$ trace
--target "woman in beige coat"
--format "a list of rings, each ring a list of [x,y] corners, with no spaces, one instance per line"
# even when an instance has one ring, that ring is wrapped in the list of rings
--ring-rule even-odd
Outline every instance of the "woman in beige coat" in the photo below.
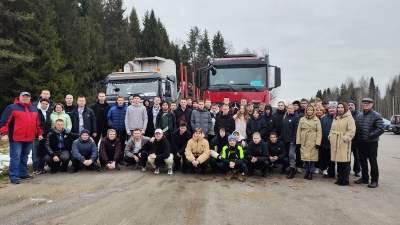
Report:
[[[355,127],[355,122],[350,111],[349,111],[346,103],[342,102],[337,105],[337,114],[332,123],[331,129],[328,137],[330,141],[331,151],[331,161],[337,162],[338,181],[335,183],[341,186],[345,186],[349,185],[349,180],[351,152],[351,141],[355,135],[356,125]]]
[[[322,131],[320,121],[316,116],[316,109],[310,105],[306,107],[305,116],[300,119],[297,131],[296,144],[300,146],[301,159],[305,164],[306,173],[304,179],[312,180],[313,173],[315,164],[318,160],[318,153],[321,142],[322,136]]]

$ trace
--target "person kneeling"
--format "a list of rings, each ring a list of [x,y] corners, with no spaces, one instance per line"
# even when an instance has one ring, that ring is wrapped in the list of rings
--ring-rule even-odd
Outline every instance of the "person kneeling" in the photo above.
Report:
[[[167,165],[168,169],[168,175],[172,175],[173,173],[172,169],[173,163],[173,154],[170,153],[170,144],[167,139],[163,136],[163,131],[160,129],[156,129],[155,132],[155,138],[154,143],[151,144],[151,149],[150,154],[148,157],[148,161],[152,166],[155,170],[154,172],[155,174],[159,174],[159,168],[164,165],[164,163]]]
[[[261,138],[261,137],[260,133],[256,132],[255,132],[252,137],[253,141],[249,143],[247,148],[246,155],[247,163],[246,161],[248,168],[249,176],[252,176],[255,168],[259,168],[261,169],[262,177],[267,177],[267,167],[268,169],[270,164],[269,159],[269,153],[267,145]]]
[[[98,152],[96,144],[89,138],[90,136],[90,131],[86,129],[82,130],[79,138],[73,142],[72,149],[72,155],[71,159],[74,169],[69,172],[71,173],[75,173],[79,171],[81,164],[85,165],[86,169],[89,170],[93,170],[97,169],[96,161],[98,156]]]
[[[101,166],[99,170],[97,171],[101,172],[105,170],[105,169],[116,170],[120,170],[119,166],[118,165],[118,160],[121,156],[121,145],[120,141],[116,136],[116,130],[112,129],[109,129],[107,133],[107,137],[105,137],[101,140],[100,145],[99,153],[100,157],[99,156]]]
[[[185,150],[185,154],[186,158],[185,161],[186,167],[191,169],[189,173],[194,174],[195,172],[195,168],[201,167],[201,171],[200,174],[204,175],[206,169],[209,162],[209,158],[210,154],[209,145],[208,141],[204,138],[204,135],[201,128],[199,127],[198,127],[194,129],[194,133],[193,138],[188,141],[187,146]]]
[[[247,169],[244,159],[244,155],[242,147],[236,145],[236,140],[235,136],[231,134],[228,138],[228,143],[229,145],[223,147],[221,154],[221,159],[222,161],[219,165],[220,168],[222,173],[226,173],[226,180],[230,180],[232,176],[232,170],[235,169],[239,169],[238,178],[239,181],[243,181],[243,177],[242,173]]]

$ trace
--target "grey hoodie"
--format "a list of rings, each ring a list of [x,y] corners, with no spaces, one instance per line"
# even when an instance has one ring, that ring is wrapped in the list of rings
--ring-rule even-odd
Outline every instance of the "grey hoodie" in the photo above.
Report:
[[[136,105],[134,104],[130,105],[127,109],[125,119],[125,123],[126,131],[134,130],[135,128],[139,128],[143,131],[145,131],[147,127],[148,119],[146,108],[142,103],[140,103]]]

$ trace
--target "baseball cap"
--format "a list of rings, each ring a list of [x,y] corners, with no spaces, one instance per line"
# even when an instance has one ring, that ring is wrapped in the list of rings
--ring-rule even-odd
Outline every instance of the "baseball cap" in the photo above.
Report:
[[[22,96],[26,95],[31,96],[29,92],[22,92],[21,91],[20,96]]]
[[[365,102],[374,103],[373,99],[369,98],[364,98],[363,97],[362,102]]]
[[[161,133],[162,135],[163,131],[161,129],[157,129],[156,128],[155,133]]]

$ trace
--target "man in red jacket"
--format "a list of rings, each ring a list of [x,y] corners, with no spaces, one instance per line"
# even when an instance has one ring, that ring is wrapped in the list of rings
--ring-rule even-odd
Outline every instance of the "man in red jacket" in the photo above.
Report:
[[[40,127],[38,116],[38,110],[35,106],[31,105],[31,95],[27,92],[22,92],[19,97],[15,97],[14,104],[7,106],[0,119],[0,132],[2,141],[9,141],[10,145],[10,155],[9,178],[13,184],[19,184],[19,179],[32,179],[33,177],[29,175],[27,166],[28,156],[31,150],[35,136],[37,133],[39,141],[43,139],[43,131]]]

